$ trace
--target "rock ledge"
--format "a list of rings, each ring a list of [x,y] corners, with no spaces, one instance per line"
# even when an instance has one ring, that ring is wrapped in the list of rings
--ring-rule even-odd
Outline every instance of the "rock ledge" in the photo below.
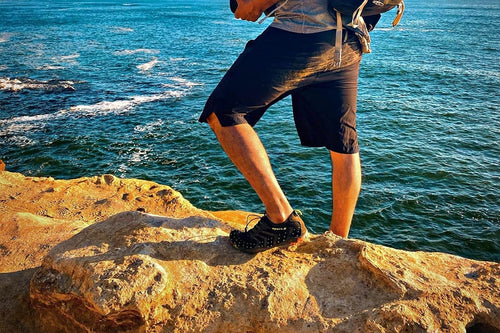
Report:
[[[173,332],[304,332],[338,331],[352,332],[358,329],[371,332],[459,332],[478,324],[488,327],[500,327],[498,264],[478,262],[443,254],[400,251],[355,240],[345,240],[330,234],[315,236],[293,249],[274,249],[253,256],[241,253],[231,248],[227,241],[228,226],[222,222],[202,217],[192,217],[181,219],[149,215],[137,212],[124,212],[88,227],[73,237],[52,249],[31,281],[31,300],[40,313],[45,329],[52,332],[67,328],[76,331],[81,327],[94,332],[124,331]]]
[[[0,249],[2,253],[0,288],[0,331],[8,332],[336,332],[500,332],[500,264],[472,260],[441,253],[401,251],[353,239],[342,239],[330,233],[314,235],[294,248],[280,248],[253,255],[238,252],[228,244],[227,235],[231,228],[239,226],[241,212],[206,212],[195,208],[179,194],[166,186],[144,181],[120,179],[110,175],[70,180],[26,177],[0,170]]]

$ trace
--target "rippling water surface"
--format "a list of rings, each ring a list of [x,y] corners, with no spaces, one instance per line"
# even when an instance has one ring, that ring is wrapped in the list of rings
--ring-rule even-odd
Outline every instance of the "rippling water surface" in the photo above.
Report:
[[[266,26],[233,19],[225,0],[189,1],[185,0],[84,2],[80,1],[7,1],[0,2],[0,158],[6,162],[8,170],[35,176],[71,178],[105,173],[147,179],[172,186],[198,207],[209,210],[237,209],[262,212],[260,201],[223,153],[206,125],[197,123],[197,118],[209,94],[248,40],[258,35]],[[483,260],[500,261],[500,129],[499,101],[500,71],[499,52],[500,4],[495,0],[438,0],[428,1],[406,0],[407,9],[400,25],[394,29],[390,28],[394,12],[386,14],[372,35],[374,53],[364,56],[360,78],[358,122],[363,170],[363,186],[350,236],[402,249],[440,251]],[[293,205],[302,210],[311,231],[322,232],[328,229],[330,210],[330,161],[325,149],[301,147],[293,125],[290,100],[286,99],[273,107],[256,127],[268,150],[277,175]]]

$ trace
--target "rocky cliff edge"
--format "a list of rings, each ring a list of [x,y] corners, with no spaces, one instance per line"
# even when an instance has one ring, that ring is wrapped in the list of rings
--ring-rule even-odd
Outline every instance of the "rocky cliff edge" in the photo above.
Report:
[[[295,247],[273,249],[254,255],[239,253],[228,244],[227,236],[231,228],[242,228],[246,212],[208,212],[196,208],[170,187],[143,180],[123,179],[108,175],[68,180],[30,177],[0,170],[0,332],[493,332],[500,333],[500,263],[471,260],[442,253],[402,251],[353,239],[343,239],[332,234],[313,235]]]

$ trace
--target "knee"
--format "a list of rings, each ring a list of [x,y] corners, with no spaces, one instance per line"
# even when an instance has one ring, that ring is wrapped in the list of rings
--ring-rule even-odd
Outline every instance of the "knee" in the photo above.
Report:
[[[361,180],[361,165],[360,160],[359,153],[353,154],[343,154],[331,152],[332,166],[333,172],[341,176],[340,178],[345,182],[351,184],[356,187]]]
[[[331,151],[330,152],[331,159],[333,166],[337,165],[337,166],[349,169],[354,168],[360,166],[360,158],[359,153],[349,154],[339,153]]]

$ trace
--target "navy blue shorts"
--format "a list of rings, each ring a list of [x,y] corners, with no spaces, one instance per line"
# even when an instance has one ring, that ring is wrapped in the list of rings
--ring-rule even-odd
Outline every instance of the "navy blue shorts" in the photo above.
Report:
[[[208,99],[199,121],[204,122],[211,113],[215,113],[222,126],[229,126],[245,123],[254,126],[270,106],[291,94],[295,125],[302,145],[314,147],[325,147],[335,152],[350,154],[359,152],[356,128],[356,109],[359,66],[361,59],[361,48],[357,38],[350,32],[344,31],[344,42],[342,48],[342,65],[339,69],[334,66],[335,30],[310,34],[298,34],[274,28],[267,28],[259,37],[248,42],[243,52],[232,65]]]

